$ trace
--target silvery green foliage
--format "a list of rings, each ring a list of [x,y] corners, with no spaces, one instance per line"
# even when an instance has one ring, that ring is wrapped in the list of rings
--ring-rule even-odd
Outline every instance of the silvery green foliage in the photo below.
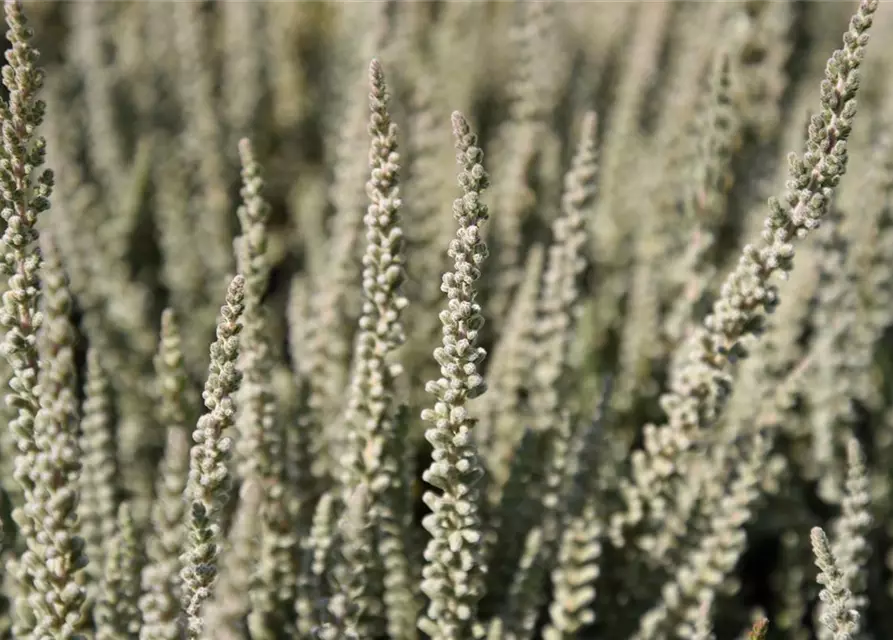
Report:
[[[887,574],[870,563],[889,543],[893,447],[890,425],[890,197],[889,88],[877,80],[892,64],[884,48],[862,64],[876,0],[862,0],[827,68],[816,111],[809,70],[832,48],[825,36],[850,7],[743,0],[727,3],[576,3],[388,3],[353,10],[350,3],[251,3],[251,7],[141,3],[31,4],[46,49],[48,112],[37,98],[44,80],[18,0],[6,0],[9,45],[0,110],[4,367],[9,433],[0,439],[0,513],[5,573],[0,597],[0,640],[96,638],[271,640],[278,638],[565,640],[573,638],[767,638],[763,607],[772,610],[772,633],[791,639],[884,636],[893,620],[881,605]],[[754,600],[750,553],[781,539],[785,553],[772,567],[771,606]],[[461,192],[450,215],[443,208],[450,131],[442,115],[459,107],[453,119]],[[790,159],[785,195],[765,208],[780,151],[805,141],[805,152]],[[807,530],[821,523],[833,536],[813,535],[821,585],[813,585]],[[207,362],[223,282],[231,283]],[[482,200],[492,170],[494,228]],[[45,132],[59,183],[43,170]],[[606,378],[621,383],[618,395],[596,392]],[[853,127],[857,89],[865,130]],[[893,23],[877,22],[875,33],[889,40]],[[524,41],[510,44],[517,13]],[[820,226],[824,244],[801,242]],[[595,110],[604,114],[604,134],[595,135]]]
[[[699,599],[705,593],[716,593],[734,569],[746,547],[747,538],[744,525],[751,517],[756,502],[761,494],[758,484],[764,474],[773,472],[766,465],[768,451],[771,445],[762,435],[756,434],[748,438],[747,446],[740,446],[737,457],[744,460],[737,466],[737,473],[726,490],[707,509],[709,519],[706,526],[706,532],[699,545],[689,551],[679,564],[675,574],[662,589],[659,602],[641,618],[635,640],[644,640],[675,636],[687,638],[693,635],[699,616]],[[722,469],[708,468],[707,473],[717,476],[722,473]],[[720,456],[719,465],[725,464]]]
[[[789,155],[789,179],[783,201],[773,197],[769,201],[769,212],[758,245],[749,244],[744,247],[739,262],[723,283],[718,296],[702,327],[693,332],[689,340],[688,362],[670,380],[670,392],[662,398],[662,406],[668,417],[665,425],[645,427],[645,450],[636,452],[633,464],[635,490],[630,493],[628,514],[617,514],[615,526],[626,528],[641,523],[640,503],[643,499],[652,509],[645,517],[658,522],[666,511],[668,494],[686,471],[686,456],[703,430],[716,423],[734,386],[732,364],[747,353],[746,345],[756,339],[765,328],[766,314],[773,312],[779,301],[779,287],[769,281],[773,274],[785,278],[793,267],[794,243],[819,226],[847,164],[847,139],[851,132],[860,80],[859,67],[863,59],[874,12],[878,6],[877,0],[863,0],[844,37],[844,45],[829,58],[821,88],[821,114],[811,117],[805,153]]]
[[[596,168],[596,115],[591,111],[584,119],[578,145],[565,181],[561,212],[553,224],[553,242],[549,249],[547,266],[544,274],[534,335],[533,354],[537,364],[530,400],[540,441],[544,448],[544,462],[523,485],[526,499],[535,499],[534,511],[540,530],[536,553],[527,571],[531,585],[541,585],[553,563],[566,505],[562,504],[568,493],[569,467],[573,466],[570,451],[575,425],[568,411],[561,408],[568,395],[561,379],[570,372],[570,350],[580,312],[579,279],[584,267],[585,217],[593,200]],[[519,639],[533,636],[537,615],[547,598],[540,589],[526,588],[509,595],[510,612],[505,619],[506,631]],[[515,509],[518,504],[515,500],[508,508]],[[522,531],[532,523],[526,521]],[[510,535],[511,528],[501,532]]]

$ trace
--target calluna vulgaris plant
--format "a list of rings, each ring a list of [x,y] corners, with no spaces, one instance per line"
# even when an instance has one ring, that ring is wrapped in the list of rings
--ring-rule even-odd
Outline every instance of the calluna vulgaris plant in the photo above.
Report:
[[[309,2],[6,2],[7,50],[0,95],[0,168],[3,415],[8,428],[0,430],[0,639],[221,640],[325,639],[463,640],[876,639],[893,637],[893,51],[893,15],[876,0],[853,2]]]

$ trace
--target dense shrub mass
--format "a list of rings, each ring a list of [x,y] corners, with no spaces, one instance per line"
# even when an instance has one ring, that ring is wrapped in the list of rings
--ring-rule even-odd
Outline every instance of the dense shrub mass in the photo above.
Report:
[[[893,23],[880,2],[367,2],[6,2],[7,48],[0,108],[2,407],[0,490],[0,639],[223,640],[325,639],[464,640],[879,639],[893,636]]]

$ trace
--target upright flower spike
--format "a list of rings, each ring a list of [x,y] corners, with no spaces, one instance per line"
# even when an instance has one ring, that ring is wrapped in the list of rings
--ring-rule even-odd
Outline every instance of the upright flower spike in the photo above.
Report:
[[[454,259],[454,269],[444,274],[441,289],[448,296],[447,308],[439,314],[443,327],[443,344],[433,354],[441,369],[441,378],[427,383],[425,390],[436,398],[435,406],[422,412],[422,419],[433,424],[424,435],[433,448],[432,463],[423,475],[423,480],[441,492],[427,491],[422,499],[432,512],[422,522],[431,537],[424,554],[426,564],[423,570],[422,590],[431,599],[426,614],[419,622],[419,628],[435,640],[471,637],[476,630],[476,612],[486,568],[483,563],[478,481],[483,473],[471,432],[475,422],[466,409],[467,401],[482,394],[487,387],[478,370],[487,352],[477,344],[483,321],[480,305],[476,301],[475,281],[481,276],[480,268],[488,254],[481,227],[488,219],[488,208],[479,200],[490,179],[482,164],[483,154],[464,116],[454,111],[452,121],[460,170],[458,180],[464,194],[453,203],[453,213],[459,227],[447,253]]]
[[[560,408],[563,397],[562,378],[567,372],[572,346],[581,309],[579,278],[586,265],[583,253],[586,236],[586,218],[594,198],[597,167],[597,118],[595,112],[588,112],[585,116],[579,141],[570,169],[564,177],[564,189],[561,202],[561,214],[552,225],[554,241],[549,250],[546,270],[543,276],[543,284],[536,332],[538,361],[535,370],[535,384],[531,394],[535,426],[547,432],[560,421]]]
[[[354,529],[359,534],[377,534],[385,573],[384,594],[390,636],[397,639],[414,637],[418,609],[414,602],[413,583],[401,525],[408,515],[406,507],[408,491],[401,472],[403,462],[396,426],[396,384],[403,367],[394,358],[394,351],[405,342],[402,314],[408,303],[401,290],[406,278],[399,181],[400,159],[397,149],[397,126],[392,122],[388,107],[390,98],[379,60],[372,60],[369,69],[370,144],[369,157],[371,172],[366,188],[370,203],[364,219],[367,243],[362,262],[363,305],[357,334],[354,365],[346,417],[349,425],[348,448],[343,465],[345,472],[345,489],[351,493],[364,484],[370,489],[370,527]],[[361,541],[351,540],[344,543],[356,546]],[[367,542],[371,547],[376,543],[373,536]]]
[[[824,587],[820,593],[820,599],[826,608],[819,621],[831,632],[832,640],[851,640],[858,629],[859,613],[853,608],[852,595],[846,584],[846,580],[840,568],[825,532],[819,527],[814,527],[811,531],[811,540],[816,565],[820,571],[816,581]]]
[[[199,420],[192,437],[195,442],[190,454],[190,466],[186,495],[190,510],[187,519],[187,531],[182,560],[182,601],[186,617],[186,631],[188,640],[196,640],[201,637],[204,626],[201,614],[202,605],[211,595],[217,574],[217,564],[221,541],[221,510],[229,489],[230,478],[227,467],[233,442],[222,433],[233,426],[235,410],[234,397],[238,390],[241,376],[236,367],[239,350],[240,321],[243,309],[245,278],[238,274],[230,284],[217,328],[217,339],[210,348],[211,361],[203,395],[207,411]]]
[[[83,539],[77,535],[78,483],[81,466],[81,455],[77,435],[76,372],[74,347],[76,334],[70,318],[72,301],[56,248],[47,235],[41,240],[45,258],[41,268],[43,322],[38,338],[40,370],[38,378],[39,410],[35,416],[33,434],[36,451],[34,466],[28,470],[32,491],[26,498],[25,512],[33,519],[34,535],[26,538],[27,550],[22,557],[22,563],[32,582],[29,602],[35,615],[33,638],[78,638],[83,630],[82,608],[87,597],[79,571],[87,564]]]
[[[390,360],[394,352],[405,340],[401,314],[409,302],[399,290],[405,279],[403,247],[404,239],[400,221],[401,198],[398,184],[399,158],[397,151],[396,125],[392,123],[388,110],[389,97],[380,63],[374,59],[370,65],[370,117],[369,131],[372,141],[369,153],[371,177],[367,184],[367,193],[371,201],[364,219],[367,243],[363,260],[362,284],[364,297],[356,346],[354,369],[348,408],[348,419],[354,427],[351,436],[355,440],[350,461],[359,475],[371,481],[380,463],[379,457],[393,432],[388,413],[395,389],[395,380],[402,370],[402,366]],[[363,448],[375,454],[361,455]]]
[[[191,392],[182,348],[180,328],[173,310],[168,308],[162,312],[160,344],[154,360],[159,421],[166,430],[166,443],[164,456],[159,466],[155,500],[150,513],[151,529],[145,540],[146,564],[142,571],[142,594],[139,605],[143,623],[140,629],[140,640],[177,640],[180,636],[178,625],[180,610],[180,553],[183,547],[184,531],[182,527],[185,511],[183,496],[189,472],[190,442]]]
[[[289,520],[283,517],[285,498],[283,456],[283,432],[277,419],[278,407],[269,383],[272,373],[272,358],[268,337],[268,321],[262,302],[269,280],[268,223],[271,209],[264,197],[265,180],[249,139],[242,139],[238,145],[242,169],[241,203],[237,211],[242,233],[234,242],[238,270],[245,276],[245,292],[239,365],[242,380],[238,401],[236,459],[236,474],[243,481],[254,478],[264,487],[259,516],[262,522],[260,535],[244,542],[257,550],[242,549],[258,561],[252,572],[251,587],[247,594],[251,607],[248,624],[253,636],[266,637],[279,625],[279,591],[288,581],[282,579],[282,572],[288,572],[292,534]]]
[[[256,160],[251,142],[243,138],[238,145],[242,169],[241,203],[237,211],[242,233],[234,242],[238,270],[245,278],[243,325],[239,368],[243,376],[239,399],[240,411],[236,421],[239,436],[236,448],[236,474],[243,479],[255,475],[276,475],[277,457],[275,453],[282,449],[277,427],[266,417],[271,414],[273,401],[267,385],[270,375],[270,356],[266,336],[268,324],[261,303],[269,281],[268,226],[270,208],[263,195],[264,183],[261,166]]]
[[[241,234],[234,242],[239,267],[245,278],[246,307],[250,299],[252,305],[258,304],[266,289],[270,270],[268,247],[268,222],[270,215],[270,207],[263,195],[265,184],[262,168],[256,158],[251,140],[244,138],[239,141],[238,147],[241,166],[242,186],[240,193],[242,200],[237,212],[241,227]]]
[[[834,525],[833,553],[843,574],[846,586],[851,590],[853,608],[861,617],[868,608],[869,562],[872,550],[870,539],[871,530],[874,523],[871,513],[871,491],[864,453],[857,439],[851,436],[847,443],[847,455],[848,465],[845,496],[843,497],[841,515]]]
[[[36,246],[38,217],[48,209],[53,185],[53,173],[42,169],[45,159],[45,140],[35,133],[44,118],[45,104],[36,97],[43,84],[43,71],[36,66],[39,53],[31,45],[32,31],[28,28],[21,1],[8,0],[4,5],[10,46],[1,75],[9,99],[0,99],[0,213],[7,224],[1,241],[0,272],[9,279],[2,298],[0,321],[6,334],[1,350],[11,368],[6,403],[17,415],[8,423],[15,449],[12,474],[22,488],[24,507],[15,509],[13,515],[27,548],[18,563],[10,563],[17,584],[15,637],[39,637],[43,634],[63,638],[76,638],[81,624],[79,610],[86,596],[73,573],[85,563],[82,540],[73,535],[77,497],[75,486],[79,465],[73,410],[64,416],[63,395],[71,402],[73,394],[51,384],[38,396],[38,377],[51,376],[74,377],[71,343],[58,343],[46,373],[40,371],[37,338],[43,316],[39,311],[41,259]],[[67,293],[59,271],[54,268],[57,299],[49,306],[66,305]],[[59,327],[68,324],[67,309],[56,308]],[[54,557],[54,572],[47,569],[46,554]]]
[[[6,403],[17,415],[8,423],[15,449],[13,475],[22,488],[27,506],[36,500],[31,472],[37,466],[38,450],[35,440],[35,421],[39,408],[36,386],[39,369],[36,338],[42,317],[38,310],[40,291],[38,273],[41,260],[36,245],[38,235],[36,224],[38,216],[48,208],[53,184],[53,173],[42,169],[45,157],[45,140],[34,133],[43,120],[45,104],[36,97],[43,83],[43,72],[36,65],[38,53],[31,45],[32,31],[28,28],[21,1],[6,0],[5,15],[8,27],[7,38],[11,47],[6,53],[7,64],[2,68],[2,81],[10,96],[0,101],[0,204],[6,227],[1,240],[0,272],[9,280],[2,297],[0,318],[5,334],[1,349],[12,370]],[[26,634],[33,630],[33,618],[30,614],[31,605],[27,602],[33,577],[24,561],[18,571],[19,592],[16,604],[20,634]],[[37,523],[22,509],[16,509],[13,515],[23,539],[29,544],[37,544]]]

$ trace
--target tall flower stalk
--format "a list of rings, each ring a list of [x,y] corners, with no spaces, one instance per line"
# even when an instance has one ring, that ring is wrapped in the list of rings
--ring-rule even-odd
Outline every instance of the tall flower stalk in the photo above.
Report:
[[[477,344],[483,320],[475,286],[488,253],[481,230],[489,216],[487,207],[481,200],[482,193],[489,185],[489,177],[482,164],[483,154],[462,113],[454,112],[452,118],[459,167],[458,182],[464,194],[453,202],[453,214],[459,226],[448,252],[454,263],[453,270],[444,274],[441,289],[447,296],[448,304],[440,314],[443,330],[443,343],[433,354],[440,367],[441,378],[427,383],[425,390],[436,398],[435,406],[422,412],[422,419],[432,424],[424,436],[433,447],[432,462],[422,479],[440,492],[428,490],[422,498],[431,511],[422,523],[431,536],[424,554],[426,564],[423,571],[422,590],[431,599],[425,615],[420,621],[419,628],[436,640],[468,637],[476,624],[477,606],[483,590],[482,531],[477,484],[483,473],[471,432],[475,424],[466,407],[467,401],[481,395],[487,388],[478,370],[487,352]]]
[[[218,570],[217,564],[222,540],[222,508],[227,499],[231,480],[228,465],[231,456],[232,440],[223,432],[234,426],[235,398],[242,377],[236,367],[239,351],[240,321],[243,309],[245,278],[238,274],[230,284],[217,329],[217,339],[210,348],[211,361],[203,395],[207,411],[199,420],[193,434],[194,445],[191,451],[189,475],[185,494],[189,504],[189,513],[186,518],[187,531],[182,558],[182,601],[186,617],[186,629],[188,640],[196,640],[201,637],[204,627],[201,607],[212,593]]]

